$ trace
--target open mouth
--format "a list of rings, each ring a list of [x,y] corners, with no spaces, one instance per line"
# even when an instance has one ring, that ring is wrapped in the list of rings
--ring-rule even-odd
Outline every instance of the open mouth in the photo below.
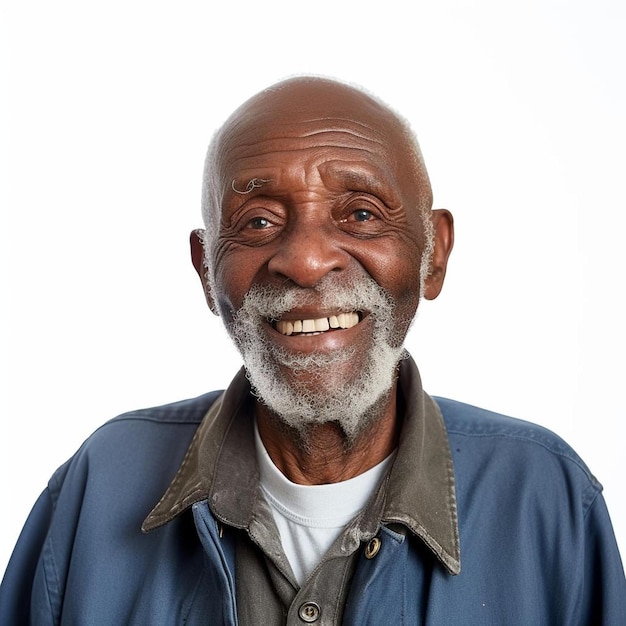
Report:
[[[300,335],[311,336],[321,334],[325,332],[352,328],[360,322],[363,316],[361,312],[348,312],[321,318],[311,319],[275,320],[270,322],[273,328],[278,332],[285,336]]]

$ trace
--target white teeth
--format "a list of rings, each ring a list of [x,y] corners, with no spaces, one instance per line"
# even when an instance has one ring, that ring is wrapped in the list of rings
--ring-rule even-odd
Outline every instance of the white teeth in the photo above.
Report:
[[[359,323],[359,315],[355,312],[342,313],[325,318],[298,320],[280,320],[275,323],[276,330],[282,334],[287,336],[300,333],[317,334],[327,331],[331,328],[335,329],[339,328],[344,329],[349,329]]]
[[[302,332],[306,333],[311,332],[315,332],[316,328],[315,327],[315,320],[302,320]]]
[[[315,330],[321,332],[327,331],[330,327],[328,318],[321,318],[315,320]]]

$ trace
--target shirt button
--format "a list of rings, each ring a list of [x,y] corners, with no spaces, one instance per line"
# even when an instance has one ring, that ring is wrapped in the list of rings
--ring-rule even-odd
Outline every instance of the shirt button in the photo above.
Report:
[[[308,623],[312,623],[318,620],[321,612],[320,607],[314,602],[305,602],[300,606],[299,611],[299,616],[304,622]]]
[[[365,549],[365,557],[368,559],[373,559],[378,553],[380,549],[382,543],[380,539],[374,536],[368,543]]]

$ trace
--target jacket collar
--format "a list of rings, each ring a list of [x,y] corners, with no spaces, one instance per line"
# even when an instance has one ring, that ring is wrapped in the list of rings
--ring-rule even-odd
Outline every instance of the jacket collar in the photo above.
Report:
[[[436,402],[423,391],[418,370],[413,360],[409,358],[401,364],[399,381],[406,408],[397,455],[390,474],[382,520],[386,522],[398,522],[404,524],[429,547],[452,574],[460,573],[460,550],[453,464],[447,435],[442,414]]]
[[[460,572],[460,551],[452,459],[442,415],[437,405],[422,389],[420,377],[414,362],[410,358],[401,362],[399,381],[405,409],[399,447],[384,492],[367,512],[377,518],[370,521],[376,526],[380,522],[402,524],[423,541],[452,575]],[[143,522],[142,531],[147,532],[167,523],[196,502],[207,500],[213,513],[221,522],[237,528],[249,528],[260,493],[253,435],[254,399],[242,368],[227,389],[210,408],[195,434],[179,469],[162,498]]]

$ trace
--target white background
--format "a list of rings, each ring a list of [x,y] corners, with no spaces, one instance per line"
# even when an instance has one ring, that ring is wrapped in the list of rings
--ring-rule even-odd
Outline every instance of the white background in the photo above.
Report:
[[[212,132],[243,99],[287,75],[306,72],[331,75],[366,86],[410,118],[418,132],[434,186],[436,206],[448,207],[456,217],[457,241],[443,295],[424,307],[408,341],[429,391],[544,424],[571,442],[602,482],[622,552],[626,551],[624,360],[626,345],[624,329],[625,93],[625,3],[602,0],[384,2],[346,1],[235,3],[229,8],[207,2],[49,2],[24,0],[2,6],[2,229],[0,477],[0,572],[3,568],[29,509],[50,475],[100,423],[123,411],[188,397],[227,384],[240,360],[205,307],[200,285],[188,260],[187,232],[200,225],[199,199],[203,153]]]

